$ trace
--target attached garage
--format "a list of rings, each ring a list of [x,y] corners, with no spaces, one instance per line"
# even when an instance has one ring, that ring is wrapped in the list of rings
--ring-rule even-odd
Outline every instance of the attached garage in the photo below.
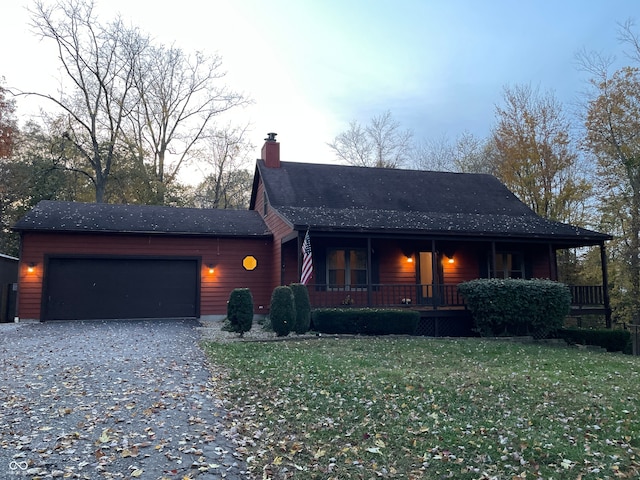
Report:
[[[199,258],[91,257],[50,257],[46,261],[43,302],[43,320],[138,318],[172,318],[199,317]]]
[[[21,234],[21,256],[18,279],[17,315],[20,321],[156,318],[189,318],[220,319],[226,316],[228,298],[234,288],[249,288],[253,294],[255,314],[266,314],[273,288],[273,236],[257,211],[217,210],[155,206],[99,204],[68,202],[42,201],[13,227]],[[247,267],[246,258],[254,259],[251,269]]]

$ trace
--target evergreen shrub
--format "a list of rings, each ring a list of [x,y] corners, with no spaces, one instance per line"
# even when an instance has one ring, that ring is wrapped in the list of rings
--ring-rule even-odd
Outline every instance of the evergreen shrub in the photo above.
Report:
[[[624,330],[596,329],[566,328],[568,329],[560,329],[557,333],[557,337],[563,339],[570,344],[591,345],[603,347],[610,352],[618,352],[631,353],[631,336],[629,331]]]
[[[287,336],[295,327],[296,315],[294,295],[292,289],[287,286],[278,286],[273,290],[270,305],[270,311],[269,315],[272,327],[277,336]]]
[[[248,288],[236,288],[231,292],[227,307],[227,319],[229,323],[231,331],[236,332],[242,337],[245,332],[251,330],[253,319],[253,300],[251,292]]]
[[[290,286],[294,296],[294,300],[296,315],[295,327],[292,329],[298,334],[303,334],[309,331],[311,320],[311,309],[309,295],[306,285],[298,283],[292,283]]]
[[[517,335],[531,335],[537,338],[546,338],[561,328],[570,309],[571,295],[568,286],[558,282],[540,279],[525,280],[521,279],[478,279],[459,284],[458,288],[474,318],[478,332],[483,336]]]
[[[355,334],[372,335],[405,334],[412,335],[415,331],[421,315],[416,311],[410,310],[354,308],[327,308],[314,310],[312,314],[314,329],[321,333],[334,334]]]

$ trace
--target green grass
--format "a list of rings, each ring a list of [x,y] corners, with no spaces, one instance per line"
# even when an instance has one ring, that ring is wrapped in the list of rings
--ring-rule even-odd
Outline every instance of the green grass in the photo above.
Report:
[[[638,478],[640,470],[640,420],[637,415],[640,398],[640,358],[554,347],[472,339],[448,340],[421,338],[361,338],[256,343],[206,344],[206,350],[215,369],[217,390],[231,414],[226,419],[228,430],[257,478],[334,479],[417,478],[496,479],[530,478],[577,479]]]

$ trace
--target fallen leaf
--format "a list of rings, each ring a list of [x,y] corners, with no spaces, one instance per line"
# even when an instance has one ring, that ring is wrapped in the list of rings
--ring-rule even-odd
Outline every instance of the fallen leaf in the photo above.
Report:
[[[104,429],[101,434],[99,438],[99,441],[102,443],[106,443],[110,441],[110,438],[108,434],[109,429]]]

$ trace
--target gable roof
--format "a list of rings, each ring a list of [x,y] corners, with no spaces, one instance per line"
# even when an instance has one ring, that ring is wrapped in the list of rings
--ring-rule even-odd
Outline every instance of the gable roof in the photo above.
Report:
[[[523,203],[497,179],[490,175],[377,168],[286,162],[281,162],[280,168],[267,168],[262,160],[258,160],[257,171],[263,182],[269,205],[286,221],[298,230],[309,228],[319,231],[349,230],[392,233],[414,233],[452,236],[501,237],[554,240],[577,245],[596,244],[612,238],[608,235],[546,219],[539,216]],[[251,204],[254,208],[256,190],[255,183]]]
[[[246,210],[236,210],[181,208],[162,206],[134,205],[46,201],[41,201],[28,213],[14,225],[13,229],[17,231],[95,232],[190,235],[253,237],[269,237],[271,234],[258,212]]]

